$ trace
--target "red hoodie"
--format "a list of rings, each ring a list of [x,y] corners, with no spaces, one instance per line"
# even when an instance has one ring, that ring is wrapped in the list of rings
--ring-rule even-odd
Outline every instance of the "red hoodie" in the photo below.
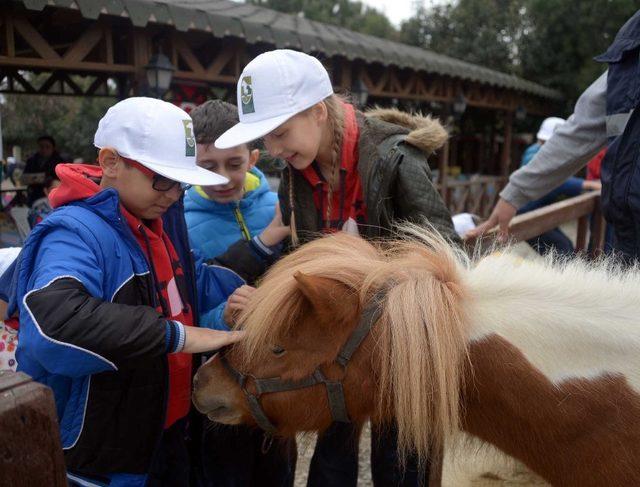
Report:
[[[186,289],[185,276],[176,252],[168,236],[164,233],[161,219],[144,222],[132,215],[121,204],[120,209],[148,262],[157,288],[159,305],[157,310],[169,319],[181,322],[186,326],[194,326],[193,318],[190,306],[182,300],[179,289]],[[50,193],[49,199],[53,209],[71,202],[89,198],[102,190],[98,183],[102,176],[102,169],[96,166],[72,164],[61,164],[56,167],[56,172],[62,184]],[[190,407],[192,358],[190,354],[182,353],[168,354],[169,376],[169,395],[165,423],[166,429],[177,420],[187,415]]]

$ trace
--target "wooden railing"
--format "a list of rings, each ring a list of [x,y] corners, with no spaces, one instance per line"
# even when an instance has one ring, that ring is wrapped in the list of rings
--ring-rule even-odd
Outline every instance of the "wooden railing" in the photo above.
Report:
[[[474,214],[484,218],[488,217],[498,197],[499,193],[505,182],[504,178],[500,176],[474,176],[470,179],[465,181],[446,179],[446,187],[444,191],[441,185],[437,186],[447,206],[452,214],[466,212]]]
[[[516,242],[525,241],[536,237],[565,223],[578,220],[578,224],[576,244],[576,251],[584,253],[588,250],[590,257],[596,257],[602,253],[604,245],[605,222],[602,215],[600,203],[600,192],[594,191],[559,202],[515,217],[511,222],[509,228],[509,236],[511,241]],[[497,235],[498,228],[494,228],[482,238],[491,241],[490,237]],[[472,239],[466,242],[471,245],[475,243]]]

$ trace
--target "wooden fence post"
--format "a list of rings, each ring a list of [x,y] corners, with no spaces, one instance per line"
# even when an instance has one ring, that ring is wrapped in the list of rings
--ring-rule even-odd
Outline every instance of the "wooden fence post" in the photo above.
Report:
[[[56,410],[52,391],[44,385],[33,381],[27,374],[10,371],[0,371],[0,486],[23,487],[43,486],[52,487],[67,487],[65,464],[60,439]]]

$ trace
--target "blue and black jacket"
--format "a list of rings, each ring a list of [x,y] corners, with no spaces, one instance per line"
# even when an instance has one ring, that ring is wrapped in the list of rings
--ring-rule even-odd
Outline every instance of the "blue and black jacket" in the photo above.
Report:
[[[114,189],[106,189],[86,199],[72,202],[59,208],[35,228],[26,243],[17,268],[16,288],[10,308],[19,307],[20,331],[17,357],[19,369],[52,388],[54,392],[67,468],[75,472],[93,475],[117,472],[146,473],[163,428],[167,398],[168,380],[166,355],[175,349],[175,325],[156,311],[157,297],[149,264],[120,211],[118,195]],[[180,257],[188,284],[189,303],[197,317],[196,304],[202,309],[213,309],[244,282],[232,271],[194,259],[189,249],[181,201],[168,211],[164,218],[165,230]]]

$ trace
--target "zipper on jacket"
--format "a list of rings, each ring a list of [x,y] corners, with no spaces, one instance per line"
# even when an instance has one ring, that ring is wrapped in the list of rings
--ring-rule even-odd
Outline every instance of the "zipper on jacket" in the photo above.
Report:
[[[250,241],[251,239],[251,235],[243,216],[238,203],[233,211],[242,235],[245,240]]]

